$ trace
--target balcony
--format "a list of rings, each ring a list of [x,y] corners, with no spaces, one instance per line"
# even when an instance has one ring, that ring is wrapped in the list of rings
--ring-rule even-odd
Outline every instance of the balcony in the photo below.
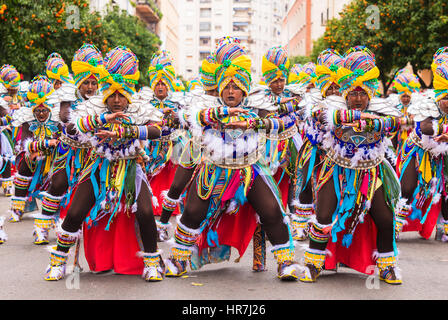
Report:
[[[137,0],[136,3],[136,12],[137,16],[141,18],[145,23],[150,25],[155,24],[156,24],[160,21],[162,17],[162,12],[161,14],[160,10],[154,1],[155,0]]]

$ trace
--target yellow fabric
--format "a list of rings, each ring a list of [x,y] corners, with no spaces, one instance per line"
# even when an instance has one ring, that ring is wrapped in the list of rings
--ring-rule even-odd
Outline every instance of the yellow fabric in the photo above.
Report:
[[[242,69],[248,72],[249,74],[251,71],[251,59],[246,55],[242,55],[232,61],[231,64],[226,70],[222,76],[222,77],[226,78],[227,77],[231,77],[237,74],[240,69]]]
[[[321,93],[324,97],[329,86],[331,86],[332,82],[337,84],[339,79],[338,76],[337,72],[332,71],[331,69],[326,66],[322,65],[317,65],[315,71],[317,79],[321,76],[325,75],[329,76],[325,78],[326,84],[325,86],[321,86]]]
[[[267,59],[266,56],[263,56],[262,63],[262,72],[263,76],[266,72],[272,72],[276,71],[276,76],[272,79],[268,85],[276,80],[285,76],[283,72],[278,66]],[[290,63],[289,59],[285,62],[285,66],[286,70],[288,70],[290,65]]]
[[[379,68],[375,66],[375,67],[367,72],[363,75],[356,78],[352,85],[354,87],[362,86],[364,82],[379,78],[380,73]],[[340,79],[345,76],[352,74],[354,72],[346,68],[342,67],[338,69],[337,75],[338,79]]]
[[[63,81],[68,81],[72,83],[73,81],[69,79],[70,76],[68,67],[65,63],[65,65],[59,68],[57,72],[58,73],[54,73],[50,70],[46,70],[47,75],[49,78],[58,80]],[[67,79],[61,79],[62,76],[66,78]]]
[[[370,99],[372,99],[374,94],[375,94],[375,90],[373,90],[364,84],[366,82],[378,78],[380,74],[379,68],[375,66],[375,67],[370,70],[363,75],[357,77],[353,83],[352,83],[350,88],[346,89],[343,95],[345,97],[349,91],[353,88],[360,87],[364,89],[368,94]],[[352,74],[355,73],[346,68],[342,67],[338,69],[337,76],[339,80],[344,77]]]
[[[73,61],[72,64],[72,70],[75,75],[77,75],[84,72],[90,72],[92,76],[93,74],[98,81],[99,79],[94,75],[97,74],[101,77],[100,78],[104,76],[105,71],[104,67],[100,65],[95,67],[88,63],[83,61]]]
[[[40,98],[38,93],[30,92],[32,91],[27,92],[27,97],[29,101],[35,104],[35,107],[45,103],[47,99],[54,91],[54,89],[53,88],[50,92]]]
[[[107,69],[103,68],[103,75],[104,75],[103,79],[106,79],[105,82],[109,83],[110,87],[106,90],[104,92],[103,103],[105,103],[108,97],[114,93],[115,91],[119,91],[121,94],[127,98],[130,103],[132,99],[132,96],[124,89],[123,84],[116,82],[108,71]],[[140,76],[140,72],[138,70],[135,74],[127,75],[122,75],[123,79],[127,80],[138,81],[138,80]],[[128,87],[134,90],[136,90],[135,89],[132,84],[132,86]]]
[[[20,80],[20,75],[17,75],[17,77],[8,82],[5,82],[0,80],[0,81],[7,89],[12,87],[14,88],[18,86],[20,82],[21,78]]]
[[[413,92],[409,89],[409,87],[401,85],[400,83],[395,82],[395,84],[394,86],[397,90],[399,92],[402,94],[412,95]],[[408,85],[413,88],[417,89],[420,88],[420,84],[413,81],[408,84]]]
[[[424,152],[424,154],[421,162],[419,168],[419,172],[421,172],[422,176],[426,183],[429,183],[432,178],[432,175],[430,157],[429,152]]]
[[[202,62],[202,70],[206,73],[215,74],[216,70],[218,69],[220,65],[215,63],[212,63],[205,59]]]
[[[242,55],[232,61],[231,63],[220,76],[220,78],[225,80],[221,82],[219,89],[219,96],[227,85],[230,81],[234,81],[236,85],[248,95],[249,88],[237,78],[235,76],[237,73],[245,78],[245,74],[238,73],[240,69],[247,71],[250,75],[251,69],[251,59],[246,55]],[[249,86],[250,84],[250,79],[246,79]]]
[[[175,77],[175,70],[173,66],[169,65],[159,70],[154,66],[149,66],[148,71],[149,78],[151,85],[151,89],[154,90],[156,85],[160,80],[164,80],[163,77],[164,75],[166,79],[166,81]],[[169,89],[174,88],[175,88],[175,83],[171,82],[168,86]],[[172,73],[168,73],[169,70]]]

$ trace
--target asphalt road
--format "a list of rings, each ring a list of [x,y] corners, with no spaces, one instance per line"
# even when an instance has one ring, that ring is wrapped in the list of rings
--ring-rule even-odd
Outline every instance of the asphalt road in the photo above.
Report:
[[[231,261],[207,266],[198,271],[190,272],[183,278],[167,278],[157,283],[147,283],[138,276],[120,275],[112,273],[100,274],[90,273],[82,252],[80,261],[83,271],[79,274],[68,275],[66,279],[56,282],[48,282],[43,280],[45,269],[49,261],[49,255],[45,246],[37,246],[32,243],[32,234],[33,220],[28,213],[21,223],[13,223],[5,222],[5,228],[9,238],[5,244],[0,245],[0,300],[7,300],[137,300],[317,300],[444,300],[448,298],[448,243],[420,238],[417,233],[406,233],[402,235],[398,245],[400,250],[399,265],[402,272],[404,284],[399,286],[391,286],[347,268],[340,268],[337,272],[325,271],[315,284],[296,282],[281,282],[276,277],[276,266],[272,253],[267,253],[268,271],[256,274],[252,270],[252,245],[238,264],[233,261],[238,257],[236,251],[232,252]],[[0,195],[0,215],[6,216],[10,200]],[[163,242],[160,246],[164,252],[164,256],[168,256],[168,245]],[[297,255],[301,257],[303,250],[298,244]],[[51,244],[55,243],[54,230],[51,234]],[[68,264],[72,266],[73,258],[71,257]]]

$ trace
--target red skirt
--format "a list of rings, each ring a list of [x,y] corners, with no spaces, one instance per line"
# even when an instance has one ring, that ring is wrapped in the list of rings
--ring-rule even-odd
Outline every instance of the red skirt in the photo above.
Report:
[[[160,216],[162,212],[162,204],[163,200],[162,193],[164,191],[168,191],[170,188],[174,178],[176,172],[177,166],[170,161],[169,161],[165,166],[156,176],[152,176],[148,177],[152,191],[153,195],[157,198],[157,203],[153,203],[153,212],[155,216]],[[171,215],[178,215],[180,212],[178,206],[175,211]]]
[[[338,262],[342,263],[359,272],[370,275],[374,273],[376,261],[373,257],[373,253],[377,250],[376,240],[377,236],[377,229],[370,216],[367,214],[364,219],[364,223],[359,223],[354,233],[351,245],[347,248],[342,245],[342,231],[338,236],[338,242],[331,242],[331,237],[327,247],[328,253],[326,257],[325,264],[325,269],[335,269]],[[346,227],[350,226],[351,219],[347,219],[346,223]]]
[[[97,272],[110,270],[114,270],[116,273],[130,275],[141,275],[143,271],[144,265],[143,260],[136,255],[141,249],[136,234],[135,215],[119,212],[112,222],[108,231],[104,230],[108,222],[108,217],[99,220],[96,226],[87,229],[85,222],[83,228],[85,256],[91,271]]]

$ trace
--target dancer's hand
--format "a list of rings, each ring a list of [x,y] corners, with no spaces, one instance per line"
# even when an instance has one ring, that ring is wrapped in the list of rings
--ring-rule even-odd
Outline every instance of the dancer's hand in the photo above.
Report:
[[[116,140],[118,136],[117,132],[113,131],[103,130],[99,130],[96,134],[95,132],[95,136],[101,139],[99,143],[100,144],[104,143],[106,140],[111,139],[112,141]]]
[[[435,141],[438,142],[448,142],[448,134],[446,133],[444,134],[442,134],[434,138]]]
[[[237,107],[232,107],[228,109],[229,113],[229,116],[236,116],[242,114],[248,114],[249,112],[248,110],[243,108]]]
[[[59,140],[55,139],[50,139],[49,138],[48,143],[50,147],[54,147],[58,144]]]
[[[122,119],[126,120],[130,120],[129,116],[125,114],[126,113],[120,111],[115,113],[107,114],[104,116],[108,124],[109,123],[116,124],[120,124]]]
[[[237,122],[228,123],[224,125],[224,128],[227,129],[239,129],[246,130],[248,125],[247,121],[235,121]]]
[[[373,114],[367,113],[362,112],[361,115],[361,120],[370,119],[379,119],[382,117]]]

